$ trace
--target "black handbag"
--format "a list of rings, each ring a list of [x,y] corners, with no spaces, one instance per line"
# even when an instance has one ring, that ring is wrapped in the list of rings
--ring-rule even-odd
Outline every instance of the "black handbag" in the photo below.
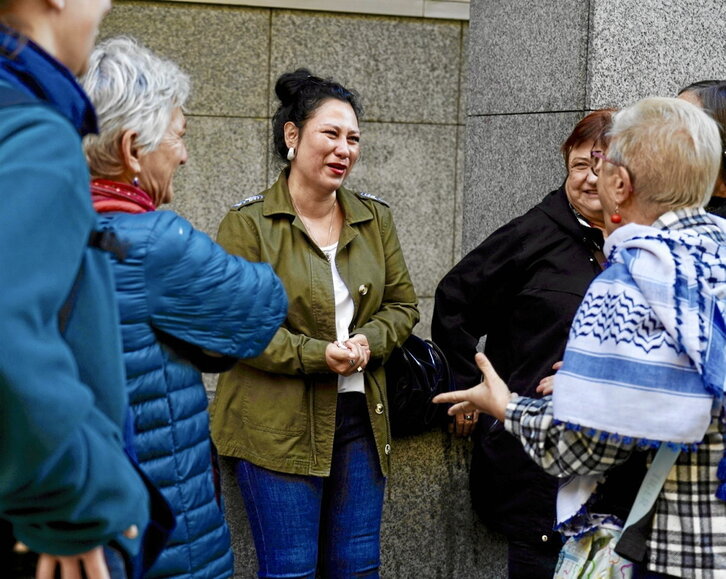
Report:
[[[435,343],[411,335],[401,347],[395,348],[385,366],[389,415],[392,435],[397,437],[418,434],[447,422],[447,404],[434,404],[431,399],[439,393],[451,391],[453,387],[453,378],[447,361],[443,353]]]

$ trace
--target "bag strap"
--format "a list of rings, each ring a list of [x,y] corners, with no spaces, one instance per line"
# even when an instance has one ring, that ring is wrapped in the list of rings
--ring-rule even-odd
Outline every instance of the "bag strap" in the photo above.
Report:
[[[646,543],[650,530],[650,524],[654,511],[654,506],[666,479],[680,453],[680,449],[674,449],[663,442],[656,453],[654,459],[643,480],[637,495],[624,526],[619,540],[615,547],[615,552],[633,562],[641,563],[645,560]]]

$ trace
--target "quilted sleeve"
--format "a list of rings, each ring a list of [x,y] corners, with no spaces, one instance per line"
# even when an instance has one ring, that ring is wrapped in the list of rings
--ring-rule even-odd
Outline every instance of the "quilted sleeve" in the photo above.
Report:
[[[256,356],[263,351],[287,314],[287,299],[283,286],[269,264],[251,262],[229,254],[205,234],[194,229],[189,222],[171,212],[159,212],[157,222],[148,240],[149,245],[145,265],[147,297],[153,326],[175,337],[208,350],[229,356],[244,358]]]

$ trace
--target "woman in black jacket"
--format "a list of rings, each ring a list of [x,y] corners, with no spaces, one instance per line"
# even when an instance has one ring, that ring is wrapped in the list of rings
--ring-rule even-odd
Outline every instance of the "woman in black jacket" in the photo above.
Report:
[[[600,149],[611,120],[611,109],[592,112],[579,122],[561,148],[568,172],[565,183],[529,211],[497,230],[458,263],[437,286],[432,331],[434,341],[441,346],[450,362],[458,388],[467,388],[480,382],[480,373],[473,360],[480,337],[486,336],[485,352],[500,375],[517,394],[534,397],[540,380],[552,373],[552,365],[561,359],[572,319],[592,279],[602,270],[603,216],[596,190],[596,177],[590,170],[590,150]],[[491,528],[506,535],[509,543],[509,577],[526,579],[551,578],[562,543],[554,530],[557,481],[542,471],[523,451],[520,444],[497,422],[485,416],[476,424],[470,478],[471,501],[480,518]],[[466,436],[478,420],[477,414],[463,416],[456,426],[456,433]]]

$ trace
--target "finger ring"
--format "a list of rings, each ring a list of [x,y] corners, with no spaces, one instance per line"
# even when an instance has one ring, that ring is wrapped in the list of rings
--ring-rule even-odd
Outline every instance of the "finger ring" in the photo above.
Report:
[[[464,417],[465,420],[468,421],[472,421],[473,419],[473,415],[469,414],[466,414]]]
[[[351,359],[349,360],[349,364],[351,367],[355,365],[355,361]]]
[[[357,372],[363,372],[363,368],[359,366],[357,369]]]

